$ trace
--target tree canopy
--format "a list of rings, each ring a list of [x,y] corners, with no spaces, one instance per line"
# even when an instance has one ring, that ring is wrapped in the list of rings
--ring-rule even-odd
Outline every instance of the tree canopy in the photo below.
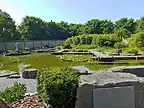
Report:
[[[88,34],[118,34],[115,36],[119,36],[121,38],[129,38],[131,34],[135,34],[135,33],[144,31],[144,17],[139,18],[141,19],[135,20],[132,18],[122,18],[114,22],[110,20],[105,19],[105,20],[96,19],[92,19],[82,24],[68,23],[64,21],[58,22],[52,21],[45,21],[38,17],[30,16],[25,16],[22,20],[21,25],[20,23],[17,27],[15,23],[15,22],[7,12],[2,12],[4,11],[0,10],[0,41],[22,40],[63,40],[73,36]]]

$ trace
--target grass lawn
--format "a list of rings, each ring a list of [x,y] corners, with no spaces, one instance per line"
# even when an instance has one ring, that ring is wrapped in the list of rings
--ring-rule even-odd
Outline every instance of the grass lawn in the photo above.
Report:
[[[0,70],[7,70],[18,71],[18,65],[21,63],[26,64],[30,64],[33,66],[30,68],[42,69],[40,68],[49,67],[65,67],[80,66],[84,65],[85,66],[92,70],[104,69],[109,68],[113,66],[117,66],[122,65],[124,64],[115,64],[111,65],[105,64],[99,64],[91,59],[91,55],[78,55],[68,54],[60,56],[50,55],[52,54],[46,53],[31,53],[33,54],[22,56],[10,56],[0,57]],[[138,60],[140,61],[132,60],[121,60],[116,62],[125,63],[128,63],[123,65],[142,65],[144,64],[144,60]]]

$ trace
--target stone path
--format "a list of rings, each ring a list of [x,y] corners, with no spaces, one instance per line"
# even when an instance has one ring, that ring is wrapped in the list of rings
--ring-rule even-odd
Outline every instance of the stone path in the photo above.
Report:
[[[36,79],[31,79],[17,78],[7,78],[12,75],[12,76],[15,75],[13,76],[17,75],[18,77],[18,72],[15,72],[7,70],[0,70],[0,91],[2,91],[6,89],[4,88],[11,87],[12,86],[14,82],[16,82],[21,83],[26,85],[27,91],[25,92],[30,93],[36,93],[36,86],[37,82]]]
[[[6,78],[0,78],[0,91],[3,91],[5,88],[10,87],[12,86],[14,82],[18,82],[24,84],[26,84],[27,89],[27,93],[36,93],[36,83],[37,85],[36,79],[22,79],[24,78],[11,79],[4,77]]]

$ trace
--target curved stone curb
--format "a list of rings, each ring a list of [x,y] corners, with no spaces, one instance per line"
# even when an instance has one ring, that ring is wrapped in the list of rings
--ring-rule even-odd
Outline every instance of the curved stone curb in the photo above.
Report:
[[[7,70],[4,70],[0,71],[0,78],[5,77],[9,77],[9,76],[18,74],[18,72],[15,72]]]

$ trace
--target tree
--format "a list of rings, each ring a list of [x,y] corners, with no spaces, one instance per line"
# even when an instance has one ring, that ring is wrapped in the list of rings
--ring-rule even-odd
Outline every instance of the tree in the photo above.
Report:
[[[6,44],[5,43],[6,41],[10,41],[14,39],[14,33],[16,32],[16,28],[15,23],[11,17],[8,13],[4,12],[1,10],[0,11],[0,41],[4,42],[5,46],[5,50],[6,48]]]
[[[74,36],[81,35],[87,33],[86,28],[87,30],[86,25],[82,24],[75,24],[71,23],[70,25],[69,23],[69,30],[70,36]]]
[[[114,23],[110,20],[101,20],[101,26],[102,34],[110,34],[114,33]]]
[[[144,31],[144,17],[141,17],[140,19],[136,21],[137,27],[136,25],[137,29],[136,27],[137,32]]]
[[[40,18],[29,16],[25,16],[23,19],[23,20],[19,27],[19,32],[21,33],[22,37],[22,39],[27,40],[42,40],[46,39],[46,35],[45,26],[44,20],[43,22]]]
[[[86,23],[87,29],[87,33],[90,34],[101,34],[102,32],[101,28],[101,24],[100,20],[96,19],[93,19],[91,20]]]
[[[126,34],[131,34],[135,33],[136,29],[136,23],[135,23],[133,18],[127,19],[129,18],[121,18],[121,19],[115,22],[115,32],[120,31],[124,31],[129,33]]]

